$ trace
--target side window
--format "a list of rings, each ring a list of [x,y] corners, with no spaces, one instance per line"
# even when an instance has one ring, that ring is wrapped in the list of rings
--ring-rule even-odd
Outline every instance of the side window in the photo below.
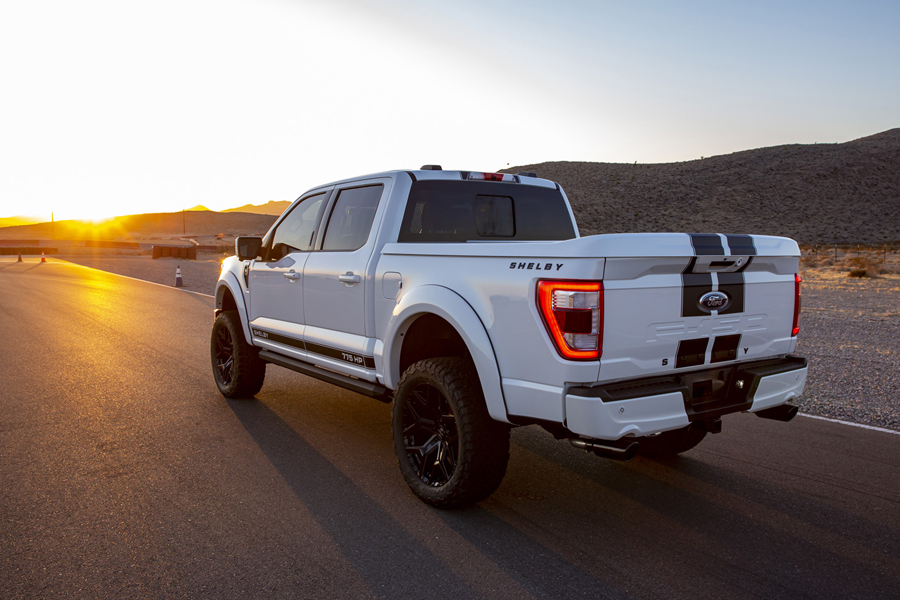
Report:
[[[341,190],[335,204],[326,228],[322,250],[341,251],[351,251],[356,250],[363,246],[368,239],[377,207],[383,191],[383,185],[375,185]]]
[[[271,248],[268,255],[268,260],[278,260],[290,252],[311,250],[315,230],[316,220],[326,194],[322,193],[305,199],[292,210],[278,226],[274,233]]]

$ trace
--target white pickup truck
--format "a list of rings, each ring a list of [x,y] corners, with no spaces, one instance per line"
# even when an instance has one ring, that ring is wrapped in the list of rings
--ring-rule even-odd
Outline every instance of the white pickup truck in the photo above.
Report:
[[[684,452],[721,428],[721,415],[741,411],[788,422],[798,410],[786,402],[802,394],[807,372],[806,359],[790,354],[795,350],[800,306],[799,248],[793,240],[771,236],[673,233],[580,236],[568,200],[559,185],[528,173],[508,174],[442,170],[430,164],[419,170],[385,172],[318,186],[296,200],[263,237],[239,237],[235,256],[225,259],[216,289],[216,317],[211,336],[212,369],[219,391],[228,398],[251,397],[261,390],[269,362],[391,403],[394,446],[404,478],[418,498],[434,506],[451,507],[480,501],[497,489],[507,469],[510,427],[539,424],[560,439],[605,457],[627,460],[636,454],[659,455]]]

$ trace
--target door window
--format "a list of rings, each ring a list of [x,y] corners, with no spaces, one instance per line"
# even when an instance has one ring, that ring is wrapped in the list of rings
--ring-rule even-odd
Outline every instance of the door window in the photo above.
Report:
[[[331,251],[355,251],[364,245],[368,239],[376,211],[383,189],[383,185],[375,185],[341,190],[335,204],[328,222],[323,243],[322,250]]]
[[[299,251],[308,251],[312,249],[317,220],[325,194],[321,193],[307,198],[297,204],[278,226],[274,233],[270,250],[267,256],[268,260],[278,260],[289,253]]]

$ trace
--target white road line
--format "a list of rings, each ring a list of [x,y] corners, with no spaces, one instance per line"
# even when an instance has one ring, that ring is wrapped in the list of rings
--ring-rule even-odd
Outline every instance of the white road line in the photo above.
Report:
[[[900,435],[900,431],[897,431],[889,429],[862,424],[829,418],[803,413],[798,413],[799,416],[822,420],[845,425],[892,434]]]
[[[213,298],[216,296],[208,294],[187,290],[154,282],[107,271],[93,267],[91,267],[68,261],[64,259],[54,259],[53,261],[49,261],[44,264],[50,264],[54,263],[61,264],[65,264],[88,269],[101,271],[108,274],[130,279],[174,290],[206,297]],[[4,260],[0,260],[0,262],[16,262],[16,260],[10,261]],[[22,261],[26,263],[31,261]]]
[[[70,262],[67,264],[72,264],[77,266],[94,270],[99,270],[109,274],[142,282],[174,290],[192,294],[199,295],[211,298],[215,296],[207,294],[184,289],[155,282],[110,272],[111,271],[105,271],[97,268]]]

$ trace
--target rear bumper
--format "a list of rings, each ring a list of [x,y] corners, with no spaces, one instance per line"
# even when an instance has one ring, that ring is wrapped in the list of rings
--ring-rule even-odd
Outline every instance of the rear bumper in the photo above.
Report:
[[[570,387],[565,394],[565,426],[574,433],[594,438],[614,440],[626,436],[641,436],[686,426],[693,421],[711,421],[723,415],[740,411],[755,412],[783,404],[802,393],[806,382],[807,362],[803,357],[788,356],[784,358],[751,362],[660,377],[610,384]]]

